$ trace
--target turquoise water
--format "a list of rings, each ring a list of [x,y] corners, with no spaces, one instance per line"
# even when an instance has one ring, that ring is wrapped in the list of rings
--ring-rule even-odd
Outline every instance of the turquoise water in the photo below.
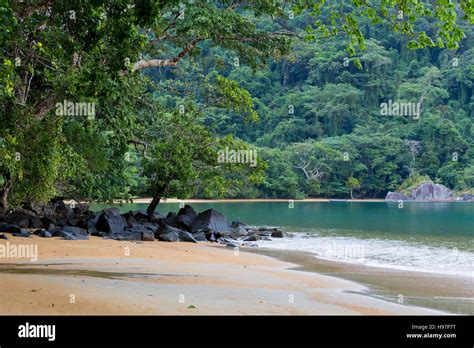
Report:
[[[474,203],[404,203],[403,208],[399,208],[398,203],[370,202],[295,202],[293,208],[286,202],[238,202],[226,203],[215,202],[191,204],[199,212],[211,208],[218,209],[231,220],[236,220],[252,225],[278,226],[289,232],[294,232],[296,237],[258,243],[262,246],[283,249],[310,251],[324,258],[361,263],[369,265],[430,272],[474,276]],[[161,204],[157,210],[162,213],[179,210],[179,204]],[[119,207],[122,211],[146,209],[146,204],[129,204]]]

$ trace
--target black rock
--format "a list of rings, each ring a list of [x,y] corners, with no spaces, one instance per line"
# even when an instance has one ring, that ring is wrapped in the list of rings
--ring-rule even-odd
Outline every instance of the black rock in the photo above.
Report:
[[[127,229],[116,233],[109,233],[99,232],[101,236],[105,239],[123,240],[130,241],[141,241],[142,239],[142,232],[136,232],[132,230]]]
[[[36,216],[32,216],[34,217],[29,217],[29,227],[32,228],[39,228],[43,227],[43,223],[41,219]]]
[[[176,224],[180,227],[188,231],[191,231],[191,227],[193,220],[190,216],[186,215],[178,215],[175,220]]]
[[[277,231],[273,231],[271,235],[272,238],[284,238],[285,236],[284,232],[280,230],[275,230]]]
[[[145,241],[154,241],[155,239],[154,233],[150,231],[146,231],[142,232],[142,240]]]
[[[133,223],[137,223],[138,220],[134,217],[134,215],[132,211],[131,211],[121,215],[127,221],[127,225],[130,227]]]
[[[159,227],[159,228],[156,233],[157,235],[171,233],[169,232],[174,232],[178,233],[180,230],[180,229],[165,224],[161,224]]]
[[[28,203],[23,207],[27,210],[35,213],[38,217],[42,218],[43,217],[47,214],[52,215],[54,215],[54,212],[53,207],[51,203]]]
[[[248,235],[248,232],[244,224],[239,224],[237,225],[233,223],[231,226],[231,230],[233,234],[235,234],[239,236],[244,236]]]
[[[61,227],[61,231],[78,235],[86,236],[88,235],[87,230],[79,228],[80,227],[66,226],[62,228]]]
[[[42,226],[45,228],[49,228],[49,227],[52,223],[53,225],[57,222],[55,217],[53,216],[55,215],[46,215],[42,217],[41,218]]]
[[[148,232],[150,231],[149,228],[144,225],[140,223],[132,223],[130,227],[130,228],[126,229],[135,232]]]
[[[166,225],[162,224],[155,235],[158,240],[164,241],[168,241],[172,242],[177,241],[191,242],[195,243],[197,242],[195,238],[190,233],[171,226]]]
[[[253,241],[257,241],[261,239],[261,237],[257,235],[252,233],[253,234],[251,234],[241,240],[245,242]]]
[[[160,219],[159,225],[166,225],[174,227],[178,227],[177,223],[176,225],[175,217],[168,217]]]
[[[197,243],[197,241],[193,236],[192,234],[186,231],[182,231],[182,229],[179,234],[180,241],[184,242],[188,242]]]
[[[160,223],[161,220],[165,218],[165,217],[157,212],[154,212],[152,216],[150,217],[149,221],[153,223]]]
[[[103,210],[97,221],[96,226],[97,230],[110,233],[117,233],[121,232],[125,229],[126,225],[126,220],[121,216],[120,211],[116,208],[109,208]]]
[[[146,227],[142,225],[137,225],[136,227],[132,227],[125,230],[124,232],[130,232],[134,235],[133,236],[129,236],[130,240],[154,241],[155,239],[154,232],[150,230]],[[123,237],[122,240],[124,239]]]
[[[177,214],[173,212],[169,212],[166,217],[166,218],[170,218],[175,219],[177,216]]]
[[[260,236],[265,236],[270,237],[271,235],[275,230],[276,229],[271,229],[267,227],[259,227],[257,233]]]
[[[61,237],[66,240],[85,240],[89,239],[89,236],[86,230],[78,227],[77,227],[68,226],[60,228],[58,231],[54,231],[52,236],[55,237]]]
[[[237,221],[232,221],[230,225],[232,227],[237,227],[241,226],[246,227],[247,225],[241,222]]]
[[[141,224],[148,230],[153,232],[153,233],[157,232],[160,225],[156,223],[150,222],[142,222]]]
[[[8,229],[11,225],[7,223],[3,222],[1,222],[0,225],[0,232],[7,232]]]
[[[98,213],[92,213],[94,214],[90,214],[87,218],[87,229],[89,234],[92,234],[98,232],[97,228],[96,227],[97,222],[100,216],[100,214]]]
[[[3,239],[7,240],[9,238],[4,234],[0,234],[0,239]]]
[[[12,235],[16,237],[21,237],[28,238],[32,235],[27,231],[25,230],[21,230],[21,232],[13,232]]]
[[[30,223],[29,217],[31,216],[21,213],[13,213],[8,215],[7,214],[6,221],[11,224],[15,225],[21,228],[28,228]]]
[[[123,213],[123,217],[127,219],[128,222],[130,218],[130,222],[140,222],[149,221],[149,219],[147,213],[143,211],[130,211],[124,214]]]
[[[38,235],[39,237],[46,238],[50,238],[52,237],[52,233],[48,231],[44,230],[42,230]]]
[[[206,241],[207,240],[211,242],[217,242],[218,237],[216,232],[214,230],[210,229],[202,229],[195,232],[194,231],[193,235],[203,233],[205,234]]]
[[[67,225],[69,226],[78,227],[79,220],[76,218],[71,218],[73,219],[68,219],[67,221]]]
[[[76,205],[74,209],[73,207],[73,212],[76,216],[81,215],[87,215],[89,212],[89,207],[87,204],[83,204],[81,203]]]
[[[194,220],[197,216],[198,215],[193,208],[189,205],[185,205],[184,207],[179,210],[177,216],[187,216],[192,220]]]
[[[66,225],[68,220],[74,218],[75,216],[73,209],[69,206],[65,204],[62,198],[59,198],[52,201],[53,211],[54,215],[56,219],[56,224],[59,225],[65,226]]]
[[[17,226],[11,224],[7,224],[3,223],[1,224],[0,225],[0,232],[15,233],[21,233],[22,229]]]
[[[197,241],[207,241],[206,235],[204,231],[199,231],[201,232],[192,233],[193,238]]]
[[[216,231],[220,235],[229,235],[232,231],[229,225],[227,220],[223,214],[218,211],[214,209],[209,209],[197,215],[192,224],[191,229],[194,232],[198,231],[198,230],[207,228]]]
[[[88,240],[89,238],[88,234],[87,236],[86,236],[70,234],[67,233],[63,235],[63,239],[66,240]]]
[[[179,234],[178,233],[174,231],[170,231],[170,232],[157,235],[156,236],[158,240],[168,242],[176,242],[180,240],[179,238]]]
[[[35,212],[27,209],[19,208],[15,208],[10,211],[10,214],[15,215],[24,215],[28,217],[33,217],[37,216]]]

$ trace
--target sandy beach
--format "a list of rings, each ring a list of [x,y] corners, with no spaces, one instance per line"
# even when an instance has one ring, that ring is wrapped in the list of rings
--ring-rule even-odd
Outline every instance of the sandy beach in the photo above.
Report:
[[[360,202],[385,202],[384,199],[341,199],[319,198],[291,199],[269,198],[254,198],[250,199],[244,198],[241,199],[237,198],[209,199],[195,198],[184,199],[172,198],[166,198],[168,199],[163,199],[162,203],[184,203],[188,204],[199,203],[233,203],[256,202],[283,202],[287,203],[291,201],[296,202],[330,202],[335,200],[337,201]],[[152,197],[142,197],[133,199],[133,203],[140,204],[148,204],[152,201]],[[126,202],[118,200],[116,203],[126,203]]]
[[[0,244],[19,245],[37,245],[38,259],[35,263],[27,259],[9,258],[0,258],[0,314],[7,315],[20,314],[65,315],[69,314],[92,315],[136,314],[153,315],[160,314],[197,315],[220,314],[227,315],[250,314],[350,315],[439,314],[444,313],[430,309],[393,303],[363,294],[368,290],[366,286],[350,281],[318,273],[295,270],[296,264],[279,260],[268,256],[247,252],[243,248],[239,252],[213,244],[114,241],[93,237],[85,241],[69,241],[57,239],[10,237],[8,241],[1,240]]]

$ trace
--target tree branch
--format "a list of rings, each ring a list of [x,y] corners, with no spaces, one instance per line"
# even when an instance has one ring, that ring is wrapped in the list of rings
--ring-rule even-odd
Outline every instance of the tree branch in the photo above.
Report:
[[[153,67],[172,66],[176,66],[179,61],[200,42],[204,40],[204,38],[195,38],[183,48],[181,52],[176,56],[172,58],[168,59],[160,59],[144,60],[140,60],[133,65],[133,71],[146,68]]]

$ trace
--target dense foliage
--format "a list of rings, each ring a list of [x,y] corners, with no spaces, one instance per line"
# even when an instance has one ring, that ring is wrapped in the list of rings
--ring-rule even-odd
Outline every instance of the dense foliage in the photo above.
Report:
[[[474,167],[472,148],[473,68],[472,22],[474,18],[472,2],[397,0],[331,2],[302,0],[286,1],[273,0],[237,1],[174,0],[0,1],[0,209],[27,201],[43,201],[58,195],[102,201],[152,193],[155,202],[166,196],[276,197],[331,196],[380,196],[412,176],[426,175],[460,191],[472,187]],[[381,113],[380,104],[389,100],[419,102],[423,107],[420,118],[388,116]],[[258,152],[258,165],[217,159],[222,150]]]
[[[365,49],[352,57],[347,53],[345,42],[338,36],[317,40],[298,41],[289,56],[272,62],[265,68],[255,72],[249,67],[235,64],[226,51],[203,45],[199,56],[164,76],[162,71],[151,74],[158,83],[184,87],[178,94],[192,90],[196,96],[201,95],[201,81],[218,74],[238,82],[239,86],[250,92],[259,119],[251,123],[239,113],[214,107],[206,107],[204,123],[218,135],[232,134],[258,147],[259,159],[268,162],[265,181],[256,187],[232,191],[227,194],[236,197],[304,197],[308,196],[349,197],[352,193],[357,197],[384,197],[388,190],[396,190],[408,179],[424,176],[458,191],[472,191],[474,167],[474,31],[470,24],[461,25],[466,37],[457,50],[428,47],[414,51],[407,48],[409,39],[392,31],[391,25],[386,23],[372,27],[367,19],[359,21],[365,38]],[[259,25],[273,31],[289,30],[303,36],[308,22],[308,14],[301,14],[291,19],[276,21],[259,21]],[[381,110],[381,104],[391,102],[420,104],[420,115],[386,115]],[[418,20],[413,27],[423,29],[429,26],[429,20]],[[176,93],[171,92],[161,97],[171,106]],[[201,97],[203,109],[207,101]],[[356,58],[362,67],[357,67]]]

